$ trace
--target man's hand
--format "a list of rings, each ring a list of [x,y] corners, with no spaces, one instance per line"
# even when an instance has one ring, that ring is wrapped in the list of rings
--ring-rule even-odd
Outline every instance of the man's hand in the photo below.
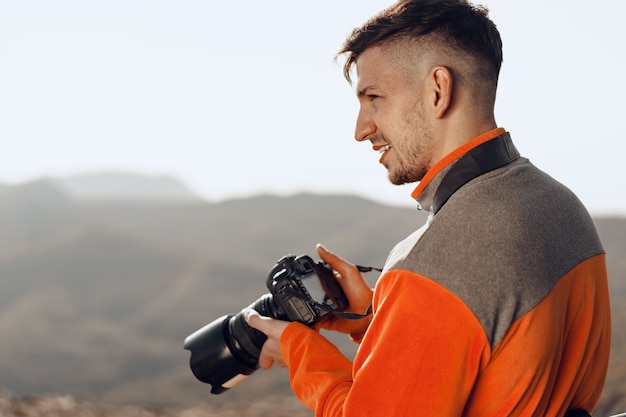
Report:
[[[280,350],[280,338],[284,330],[290,323],[285,321],[278,320],[268,317],[262,316],[256,311],[252,309],[247,309],[244,314],[245,319],[250,326],[266,334],[268,338],[262,348],[259,360],[259,366],[264,369],[269,369],[275,363],[281,367],[287,367],[283,359]]]
[[[331,267],[348,300],[350,312],[362,314],[368,310],[372,301],[373,291],[364,279],[357,267],[326,249],[321,245],[317,245],[318,256]],[[287,367],[280,351],[280,338],[283,332],[290,322],[284,321],[262,316],[253,309],[247,309],[243,315],[250,326],[266,334],[268,338],[263,346],[259,359],[259,366],[264,369],[270,368],[274,363],[281,367]],[[318,327],[350,334],[352,338],[360,341],[371,320],[371,314],[363,319],[355,320],[342,319],[337,317],[333,317],[317,325]]]
[[[364,279],[356,266],[346,261],[340,257],[329,251],[320,244],[317,244],[317,250],[318,254],[322,260],[335,270],[335,275],[345,294],[349,302],[348,311],[353,313],[364,314],[372,303],[373,291]],[[333,317],[319,324],[318,327],[350,334],[354,340],[360,340],[371,321],[371,314],[365,318],[357,320],[342,319],[337,317]]]

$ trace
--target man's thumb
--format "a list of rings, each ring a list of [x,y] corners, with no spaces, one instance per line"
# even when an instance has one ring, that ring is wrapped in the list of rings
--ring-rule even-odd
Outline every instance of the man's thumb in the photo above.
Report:
[[[248,308],[243,311],[244,317],[244,318],[248,324],[249,325],[254,328],[260,331],[262,331],[263,323],[262,319],[260,315],[256,310],[249,308]]]

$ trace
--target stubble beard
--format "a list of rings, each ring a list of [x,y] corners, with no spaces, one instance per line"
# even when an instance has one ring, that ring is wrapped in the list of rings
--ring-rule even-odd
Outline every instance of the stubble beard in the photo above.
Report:
[[[418,182],[422,180],[430,168],[431,164],[430,158],[434,145],[434,136],[427,124],[424,110],[420,103],[416,103],[407,115],[406,119],[406,123],[410,128],[410,134],[403,144],[405,149],[392,148],[397,152],[396,166],[387,166],[388,172],[388,178],[391,183],[395,185],[400,185]]]
[[[424,169],[423,170],[414,172],[403,171],[399,171],[395,172],[389,171],[388,177],[390,182],[395,185],[400,185],[418,182],[422,180],[428,170]]]

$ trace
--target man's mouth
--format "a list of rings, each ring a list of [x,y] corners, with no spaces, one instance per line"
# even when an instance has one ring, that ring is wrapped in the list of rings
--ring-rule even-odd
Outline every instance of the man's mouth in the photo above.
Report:
[[[390,149],[391,149],[391,145],[386,145],[378,149],[379,153],[381,153],[381,154]]]

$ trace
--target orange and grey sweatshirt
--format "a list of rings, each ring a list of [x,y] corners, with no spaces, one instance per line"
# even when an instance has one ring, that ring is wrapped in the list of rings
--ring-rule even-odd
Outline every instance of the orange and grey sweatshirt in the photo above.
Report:
[[[420,416],[562,416],[567,409],[583,408],[590,411],[596,406],[606,377],[610,343],[610,309],[604,251],[590,216],[572,192],[518,155],[507,132],[498,128],[472,140],[446,157],[430,170],[412,194],[430,215],[425,225],[397,245],[390,254],[374,291],[372,320],[360,343],[353,363],[317,331],[298,323],[289,324],[281,338],[281,351],[289,369],[292,388],[297,397],[318,416],[373,417]],[[503,165],[472,175],[473,154],[494,145],[509,157]]]

